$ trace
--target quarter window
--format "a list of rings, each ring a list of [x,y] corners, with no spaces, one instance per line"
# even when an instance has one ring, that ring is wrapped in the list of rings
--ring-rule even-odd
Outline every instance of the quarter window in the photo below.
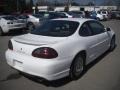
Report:
[[[80,36],[91,36],[92,34],[92,33],[87,23],[84,23],[81,27],[79,32]]]
[[[103,25],[96,21],[93,21],[89,22],[89,25],[93,33],[93,35],[100,34],[105,32],[104,27]]]

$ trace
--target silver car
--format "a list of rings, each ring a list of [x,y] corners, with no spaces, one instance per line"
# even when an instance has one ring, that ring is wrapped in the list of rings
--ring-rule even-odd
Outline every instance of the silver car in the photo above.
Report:
[[[1,16],[0,17],[0,35],[4,35],[2,34],[7,33],[12,30],[17,30],[23,28],[27,27],[26,26],[25,22],[24,22],[20,20],[19,20],[13,16],[11,15],[3,15]]]

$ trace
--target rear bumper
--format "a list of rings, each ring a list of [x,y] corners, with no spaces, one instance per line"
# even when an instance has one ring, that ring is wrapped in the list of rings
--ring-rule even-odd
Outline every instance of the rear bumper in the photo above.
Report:
[[[54,80],[59,79],[61,78],[69,75],[69,68],[70,63],[69,61],[71,60],[57,60],[53,59],[51,60],[41,59],[30,56],[23,54],[18,53],[14,51],[8,50],[6,52],[6,59],[8,64],[12,67],[22,72],[32,75],[37,76],[43,78],[47,80]]]
[[[26,25],[24,24],[19,25],[21,26],[13,26],[9,25],[9,26],[2,27],[3,33],[8,33],[9,31],[18,30],[26,28]]]

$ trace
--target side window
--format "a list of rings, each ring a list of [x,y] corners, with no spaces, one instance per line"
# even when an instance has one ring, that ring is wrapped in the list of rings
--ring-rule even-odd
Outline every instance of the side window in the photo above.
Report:
[[[102,24],[96,21],[92,21],[88,23],[90,24],[89,25],[93,33],[93,35],[95,35],[100,34],[105,32],[104,27]]]
[[[26,15],[25,16],[24,14],[24,18],[27,19],[30,17]]]
[[[92,33],[87,23],[84,23],[81,27],[79,31],[79,35],[82,36],[91,36],[92,34]]]

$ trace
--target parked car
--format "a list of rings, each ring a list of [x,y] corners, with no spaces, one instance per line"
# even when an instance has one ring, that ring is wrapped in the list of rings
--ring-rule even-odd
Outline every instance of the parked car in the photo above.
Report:
[[[0,35],[4,35],[2,34],[7,33],[12,30],[16,30],[21,29],[26,27],[25,22],[24,22],[20,20],[19,20],[13,16],[11,15],[4,15],[0,16]]]
[[[45,14],[45,13],[49,11],[39,11],[38,14],[42,16],[43,18]]]
[[[59,13],[63,14],[69,18],[70,18],[74,17],[67,12],[59,12]]]
[[[95,19],[101,21],[99,20],[104,20],[105,19],[103,15],[99,13],[95,12],[97,11],[93,11],[91,12],[90,13],[90,17],[91,19]]]
[[[120,11],[112,11],[111,14],[111,18],[114,19],[120,19]]]
[[[26,16],[22,15],[19,15],[15,16],[18,20],[24,22],[26,26],[26,30],[27,28],[27,20]]]
[[[19,15],[15,17],[20,20],[25,22],[27,26],[27,17],[23,15]]]
[[[116,19],[120,19],[120,11],[116,13]]]
[[[76,79],[80,77],[80,76],[84,70],[86,65],[87,65],[98,57],[102,54],[108,50],[113,50],[115,47],[115,33],[110,28],[106,28],[99,22],[95,20],[89,19],[69,18],[61,18],[59,19],[49,20],[41,25],[35,30],[28,34],[23,35],[14,37],[9,41],[8,45],[8,49],[6,52],[6,58],[8,65],[20,71],[21,72],[40,77],[49,80],[54,80],[62,78],[69,75],[71,79]]]
[[[67,16],[62,13],[56,12],[48,12],[44,13],[44,14],[43,18],[50,19],[63,18],[67,18]]]
[[[42,15],[42,19],[41,17],[40,22],[41,24],[47,21],[52,19],[63,18],[69,18],[67,16],[62,13],[58,12],[52,12],[48,11],[50,12],[45,12],[44,15],[41,11]],[[40,15],[41,15],[41,14],[40,13]]]
[[[27,29],[28,27],[29,31],[33,30],[34,29],[38,26],[39,26],[40,22],[40,18],[41,18],[43,17],[39,14],[22,14],[24,15],[20,15],[18,18],[23,20],[26,21]]]
[[[107,20],[111,18],[111,16],[109,12],[105,10],[98,11],[98,13],[102,15],[103,15],[104,19]]]
[[[69,11],[68,14],[69,14],[74,18],[85,18],[85,12],[83,11]]]
[[[60,14],[56,12],[44,12],[40,13],[40,12],[37,14],[28,15],[24,15],[20,18],[27,21],[27,26],[30,31],[34,29],[40,25],[42,23],[47,20],[58,18],[66,18],[66,16],[62,14]]]
[[[40,20],[41,23],[43,23],[47,21],[53,19],[62,18],[66,18],[68,17],[63,14],[58,12],[46,12],[42,18]]]

